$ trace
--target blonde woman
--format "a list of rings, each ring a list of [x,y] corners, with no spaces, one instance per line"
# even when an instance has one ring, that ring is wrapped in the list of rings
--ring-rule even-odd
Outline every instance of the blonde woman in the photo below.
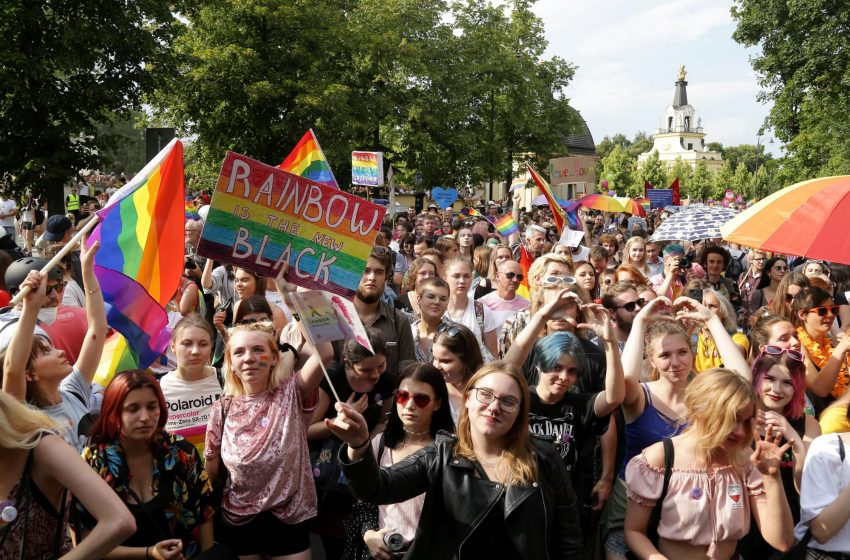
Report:
[[[623,251],[623,259],[622,264],[625,265],[629,264],[633,266],[642,274],[648,278],[651,276],[649,268],[647,264],[646,245],[644,238],[637,236],[632,236],[626,242]]]
[[[473,258],[471,260],[473,264],[473,280],[469,292],[469,296],[476,300],[494,290],[495,286],[488,276],[491,259],[491,248],[485,245],[474,248]]]
[[[792,441],[779,448],[780,435],[768,425],[763,439],[759,438],[755,418],[756,398],[750,383],[737,372],[718,368],[704,373],[689,385],[684,400],[689,428],[668,442],[654,444],[632,459],[626,469],[628,501],[625,523],[625,541],[637,558],[651,558],[661,554],[667,558],[694,558],[729,559],[734,557],[738,541],[750,532],[750,513],[768,544],[783,552],[793,546],[793,522],[780,474],[781,457],[791,447]],[[672,460],[667,491],[661,506],[661,516],[657,527],[658,543],[653,543],[646,535],[651,513],[661,496],[665,470],[665,457]],[[751,448],[755,431],[755,451]]]
[[[373,454],[367,452],[370,439],[366,422],[350,404],[336,403],[338,414],[335,420],[327,422],[330,429],[348,444],[340,451],[340,461],[353,493],[361,499],[380,504],[401,502],[425,492],[425,500],[415,540],[404,557],[412,560],[438,558],[495,557],[525,559],[553,558],[576,559],[585,557],[576,509],[576,500],[567,471],[551,443],[529,436],[528,429],[530,394],[525,379],[517,367],[505,362],[494,362],[479,369],[467,382],[456,437],[440,432],[435,443],[390,467],[378,468]]]
[[[3,516],[0,526],[0,558],[52,558],[77,559],[102,558],[137,530],[133,517],[119,498],[80,457],[76,451],[56,435],[60,425],[46,415],[19,402],[11,395],[0,392],[0,510]],[[87,538],[72,550],[67,530],[67,494],[70,490],[98,522]]]
[[[322,379],[321,362],[330,363],[332,349],[329,343],[321,344],[300,371],[294,371],[278,352],[274,326],[270,323],[254,323],[230,328],[224,356],[225,380],[224,397],[212,408],[207,428],[205,453],[206,467],[210,479],[215,481],[224,470],[228,473],[221,506],[222,522],[216,533],[218,541],[228,545],[240,556],[264,555],[292,560],[310,559],[308,523],[316,514],[316,494],[310,467],[306,436],[307,424],[319,401],[318,387]]]

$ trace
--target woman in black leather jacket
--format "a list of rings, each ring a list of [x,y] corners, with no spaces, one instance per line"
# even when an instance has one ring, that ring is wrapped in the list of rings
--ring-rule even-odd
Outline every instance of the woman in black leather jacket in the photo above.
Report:
[[[365,420],[349,404],[337,403],[337,419],[327,421],[328,428],[348,444],[340,450],[340,463],[353,492],[358,498],[381,504],[400,502],[424,492],[426,497],[415,539],[404,558],[411,559],[453,558],[458,560],[486,557],[490,560],[507,559],[580,559],[584,554],[576,507],[576,499],[568,474],[551,443],[528,434],[529,390],[522,372],[514,365],[498,361],[485,365],[466,384],[464,406],[459,417],[457,437],[441,432],[434,443],[389,468],[378,468],[372,454],[368,453],[369,435]]]

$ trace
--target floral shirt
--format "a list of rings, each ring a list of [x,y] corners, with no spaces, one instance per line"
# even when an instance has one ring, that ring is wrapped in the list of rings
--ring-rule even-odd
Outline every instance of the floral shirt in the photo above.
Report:
[[[183,553],[186,558],[190,558],[199,552],[199,526],[212,517],[215,512],[212,496],[212,487],[203,466],[203,462],[196,448],[180,436],[163,431],[154,439],[152,488],[154,498],[163,509],[172,537],[182,539],[184,547]],[[129,483],[132,478],[123,449],[119,440],[108,443],[88,446],[83,452],[82,457],[119,496],[127,504],[130,498]],[[80,525],[87,530],[93,529],[96,522],[78,500],[73,503],[80,514]]]

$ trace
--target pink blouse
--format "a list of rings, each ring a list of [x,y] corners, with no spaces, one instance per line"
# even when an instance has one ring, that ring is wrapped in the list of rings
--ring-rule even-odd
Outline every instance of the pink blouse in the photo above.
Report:
[[[223,498],[223,514],[228,523],[235,525],[247,523],[261,511],[270,511],[279,519],[288,524],[295,524],[315,516],[317,509],[317,499],[310,464],[306,435],[306,429],[313,411],[318,403],[318,391],[302,402],[296,373],[283,381],[277,389],[257,394],[233,397],[226,417],[223,442],[221,432],[221,420],[222,406],[218,403],[212,407],[207,427],[205,457],[210,458],[219,454],[230,475],[230,481]]]
[[[710,477],[705,469],[672,469],[667,495],[663,502],[658,530],[659,536],[672,541],[685,541],[692,545],[709,546],[708,558],[717,559],[717,544],[726,541],[738,541],[750,531],[750,506],[749,497],[764,494],[764,487],[760,474],[750,462],[743,467],[743,478],[739,471],[730,466],[718,468]],[[645,454],[641,453],[629,462],[625,470],[628,499],[645,506],[653,508],[661,494],[665,468],[656,468],[646,461]]]

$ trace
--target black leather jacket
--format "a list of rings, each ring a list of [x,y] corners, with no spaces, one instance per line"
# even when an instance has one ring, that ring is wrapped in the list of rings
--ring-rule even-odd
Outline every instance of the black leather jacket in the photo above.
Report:
[[[505,490],[505,527],[519,558],[533,560],[580,559],[585,555],[577,511],[577,501],[567,472],[552,443],[532,436],[538,465],[538,482],[524,486],[505,486],[477,476],[473,463],[454,454],[456,437],[441,431],[434,443],[391,467],[379,468],[372,453],[368,453],[359,461],[349,464],[346,445],[340,451],[340,464],[355,497],[379,504],[398,503],[427,492],[414,542],[403,558],[408,559],[453,559],[462,560],[478,558],[476,551],[463,547],[469,537],[480,525]]]

